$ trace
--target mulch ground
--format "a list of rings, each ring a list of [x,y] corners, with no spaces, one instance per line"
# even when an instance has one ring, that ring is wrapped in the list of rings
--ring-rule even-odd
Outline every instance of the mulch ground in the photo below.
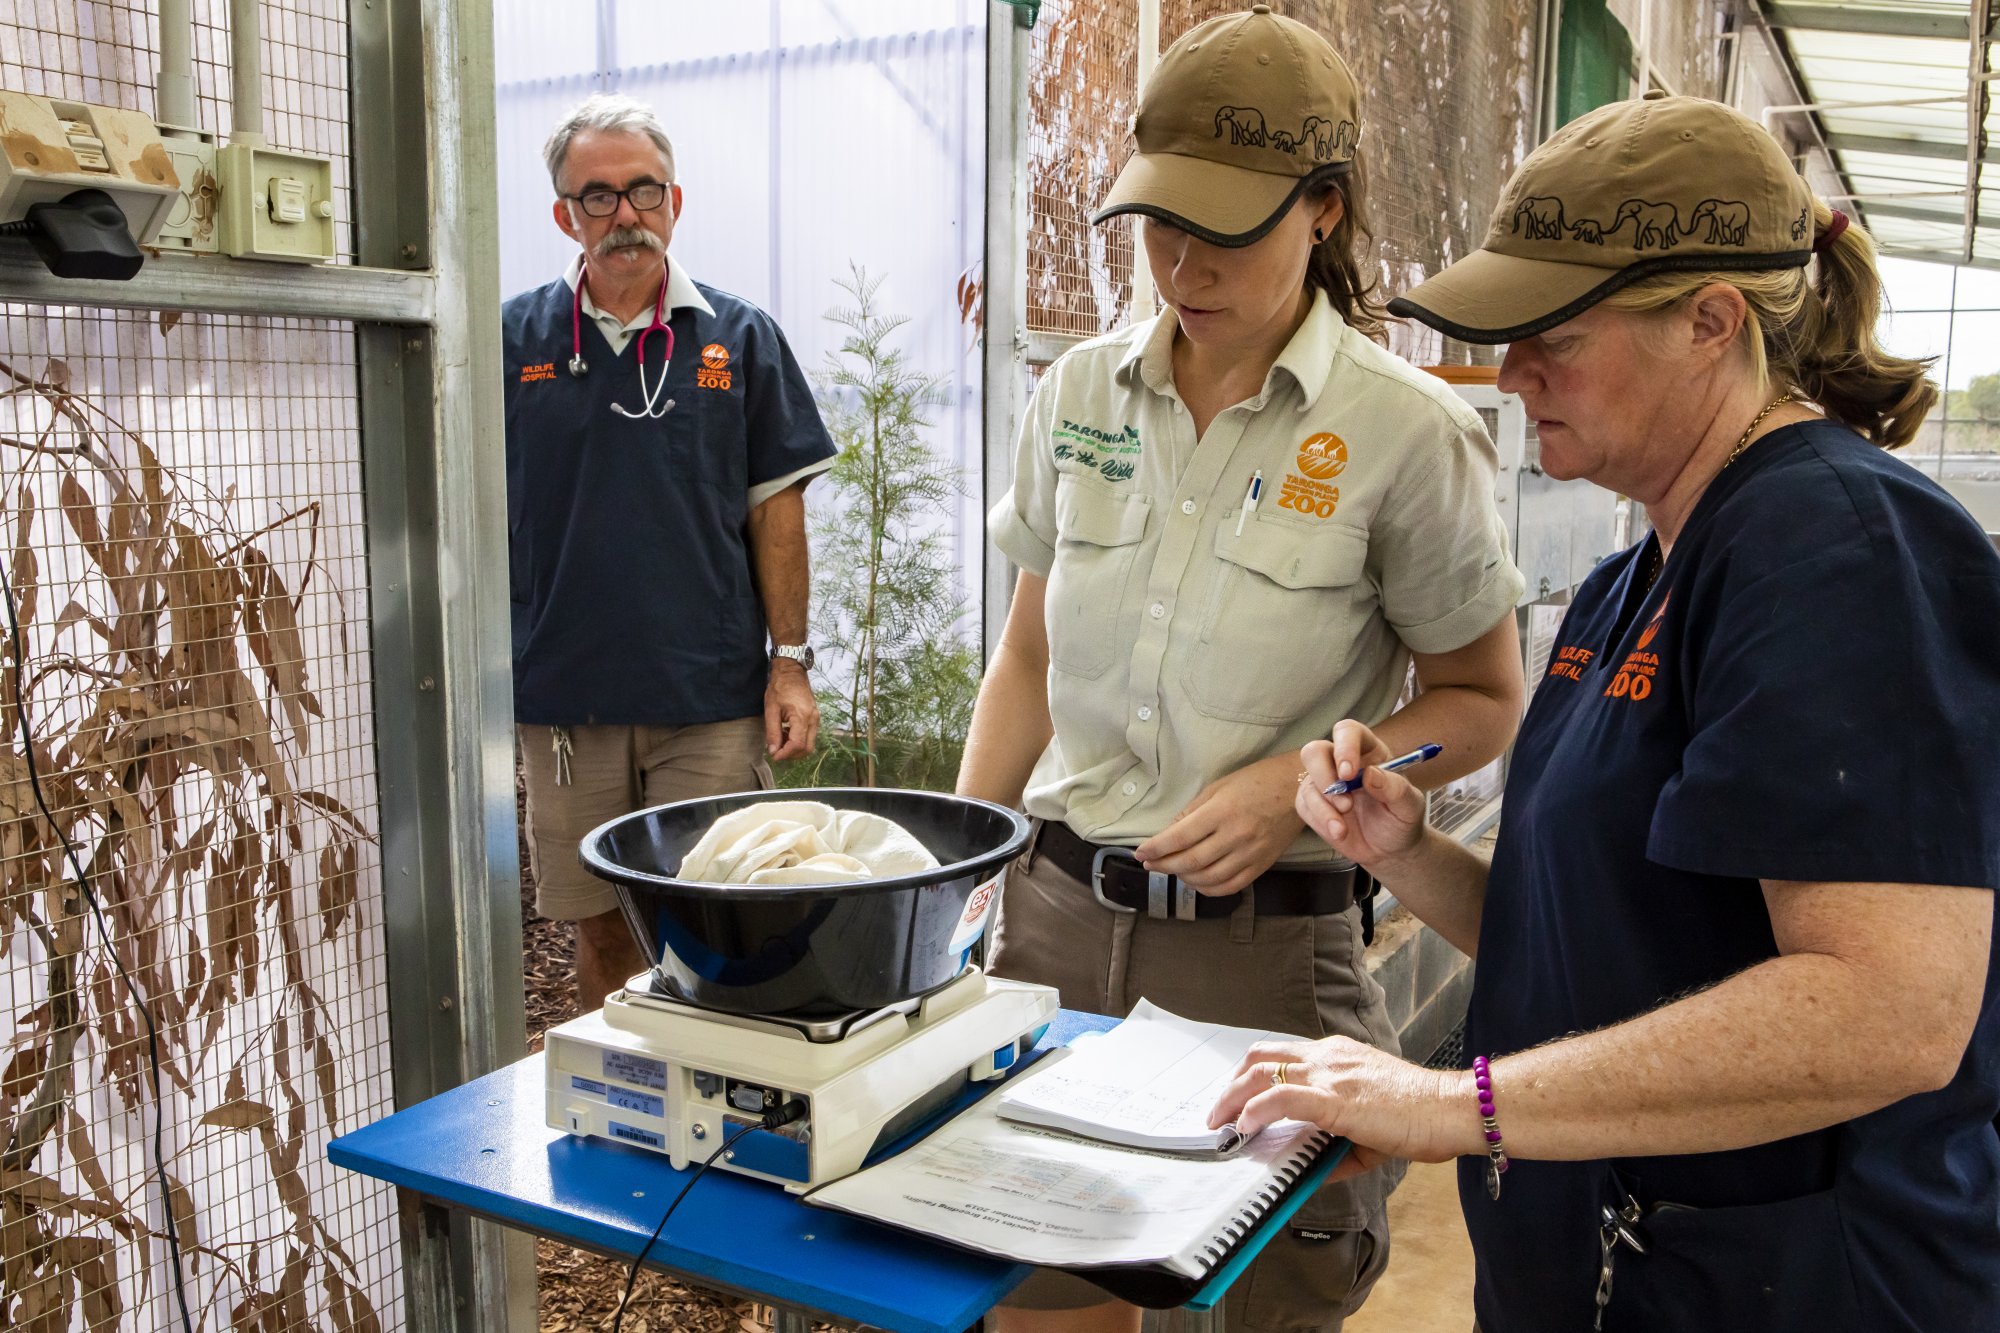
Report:
[[[626,1263],[543,1238],[537,1241],[539,1328],[546,1333],[610,1330],[629,1269]],[[521,849],[526,1024],[529,1051],[540,1051],[545,1030],[576,1016],[573,926],[547,920],[534,914],[532,874],[525,842]],[[624,1333],[769,1333],[773,1314],[769,1308],[682,1284],[648,1270],[639,1276],[622,1328]]]

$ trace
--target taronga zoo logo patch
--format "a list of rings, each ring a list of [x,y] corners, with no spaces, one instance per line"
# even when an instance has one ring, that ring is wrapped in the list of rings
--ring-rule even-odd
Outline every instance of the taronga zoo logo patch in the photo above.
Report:
[[[1231,146],[1269,147],[1295,157],[1304,151],[1312,161],[1331,163],[1351,158],[1358,143],[1359,128],[1354,122],[1345,120],[1335,123],[1316,115],[1306,117],[1298,131],[1268,128],[1263,113],[1256,108],[1224,106],[1218,108],[1214,121],[1216,138],[1228,134]]]
[[[1060,463],[1067,461],[1077,468],[1098,472],[1107,480],[1115,482],[1128,480],[1134,476],[1141,447],[1140,435],[1136,428],[1128,424],[1115,431],[1063,419],[1058,427],[1051,432],[1053,457]]]
[[[1530,196],[1519,200],[1511,219],[1511,232],[1531,240],[1568,240],[1599,246],[1620,238],[1628,224],[1631,228],[1630,243],[1637,251],[1668,251],[1694,236],[1706,245],[1739,247],[1747,245],[1751,211],[1744,202],[1709,198],[1698,203],[1683,222],[1674,204],[1651,202],[1636,198],[1623,201],[1609,221],[1589,218],[1566,219],[1563,201],[1555,196]],[[1794,223],[1794,234],[1797,239],[1800,229]]]
[[[701,354],[701,364],[696,373],[697,387],[727,391],[731,388],[733,376],[729,370],[730,352],[720,343],[710,343],[703,348]]]

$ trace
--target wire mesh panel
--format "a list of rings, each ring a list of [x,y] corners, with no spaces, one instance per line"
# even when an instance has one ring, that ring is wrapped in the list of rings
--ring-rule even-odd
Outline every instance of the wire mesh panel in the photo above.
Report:
[[[1660,0],[1610,0],[1609,9],[1624,25],[1636,45],[1644,33],[1648,37],[1655,80],[1684,95],[1718,98],[1722,95],[1726,68],[1724,44],[1720,41],[1732,7],[1731,0],[1680,0],[1676,3],[1664,3]]]
[[[0,6],[0,88],[124,108],[157,116],[155,88],[159,44],[156,0],[9,0]],[[332,167],[337,262],[352,262],[351,198],[349,189],[348,48],[347,0],[260,0],[265,135],[274,148],[328,157]],[[190,0],[194,14],[193,55],[198,127],[225,137],[231,129],[228,0]]]
[[[393,1192],[325,1163],[327,1138],[392,1111],[354,339],[345,324],[0,306],[0,559],[19,636],[8,635],[0,686],[0,1135],[0,1327],[178,1329],[183,1298],[197,1328],[378,1329],[402,1323]]]
[[[1029,198],[1026,325],[1031,331],[1089,338],[1123,323],[1130,310],[1134,237],[1127,217],[1096,227],[1089,221],[1130,150],[1129,124],[1136,106],[1138,5],[1143,0],[1045,0],[1031,38],[1026,166]]]

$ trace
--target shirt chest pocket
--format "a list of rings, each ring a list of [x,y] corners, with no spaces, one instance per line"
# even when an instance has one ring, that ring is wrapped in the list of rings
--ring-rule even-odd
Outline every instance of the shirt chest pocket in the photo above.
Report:
[[[1212,578],[1187,683],[1190,698],[1204,715],[1266,726],[1293,722],[1325,694],[1344,669],[1359,621],[1370,614],[1377,594],[1364,575],[1368,543],[1365,532],[1326,524],[1307,525],[1259,515],[1239,536],[1228,519],[1216,532]]]
[[[1056,554],[1047,587],[1045,614],[1051,663],[1067,673],[1086,678],[1099,677],[1119,656],[1129,654],[1131,635],[1125,627],[1135,562],[1148,525],[1152,502],[1144,495],[1114,491],[1064,474],[1059,478],[1056,496]]]

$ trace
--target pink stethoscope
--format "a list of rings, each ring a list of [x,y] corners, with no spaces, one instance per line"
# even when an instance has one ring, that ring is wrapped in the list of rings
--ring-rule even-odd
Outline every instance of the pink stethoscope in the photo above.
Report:
[[[642,410],[634,411],[614,402],[610,405],[614,412],[631,419],[659,419],[676,405],[672,398],[662,400],[675,343],[674,332],[663,319],[668,282],[668,274],[664,272],[651,323],[638,334],[637,354],[643,401]],[[580,269],[573,297],[572,342],[573,352],[568,368],[573,377],[582,378],[589,370],[581,351],[581,308],[587,282],[587,266]],[[666,352],[658,382],[649,389],[645,369],[646,338],[656,329],[665,335]]]

